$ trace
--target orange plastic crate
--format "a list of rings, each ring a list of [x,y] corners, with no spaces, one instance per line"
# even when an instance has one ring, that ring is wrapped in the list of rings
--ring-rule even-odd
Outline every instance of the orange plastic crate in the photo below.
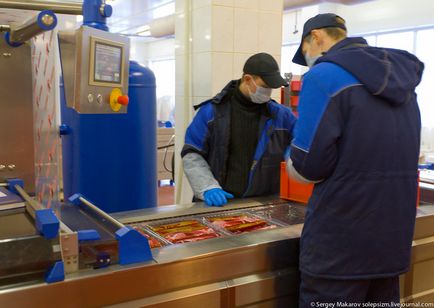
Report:
[[[290,86],[292,91],[301,91],[301,81],[299,80],[292,80]]]
[[[290,105],[293,106],[298,106],[299,102],[299,96],[291,96],[290,99]]]
[[[286,163],[282,161],[281,165],[280,182],[280,198],[295,201],[302,203],[307,203],[312,193],[314,185],[312,184],[305,184],[298,182],[294,180],[289,177],[286,171]]]

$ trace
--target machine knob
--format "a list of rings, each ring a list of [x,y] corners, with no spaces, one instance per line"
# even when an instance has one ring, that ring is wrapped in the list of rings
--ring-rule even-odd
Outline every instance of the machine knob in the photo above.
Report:
[[[129,100],[128,96],[123,94],[120,88],[113,88],[110,94],[110,99],[109,101],[111,109],[115,112],[119,112],[123,106],[127,107]]]
[[[126,95],[122,95],[118,97],[117,100],[118,103],[124,106],[127,106],[129,102],[129,97]]]
[[[61,124],[59,127],[59,135],[62,136],[67,135],[71,133],[71,130],[69,126],[65,124]]]
[[[100,7],[100,12],[101,16],[107,18],[111,16],[113,12],[113,9],[111,5],[106,4],[102,4]]]

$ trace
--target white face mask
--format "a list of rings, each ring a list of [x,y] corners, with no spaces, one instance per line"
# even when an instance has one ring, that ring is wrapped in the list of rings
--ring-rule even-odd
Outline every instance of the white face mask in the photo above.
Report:
[[[252,80],[253,82],[256,87],[256,91],[253,93],[251,92],[249,87],[247,85],[247,89],[248,89],[251,101],[258,104],[262,104],[268,102],[271,98],[272,89],[270,88],[265,88],[257,85],[253,79]]]
[[[314,65],[317,60],[317,59],[321,57],[321,55],[320,55],[313,57],[309,56],[307,53],[304,55],[307,66],[310,68]]]
[[[312,68],[318,59],[319,58],[322,56],[322,53],[317,54],[319,55],[313,56],[309,55],[309,53],[306,49],[304,56],[306,63],[309,68]],[[312,41],[308,44],[310,48],[309,47],[310,51],[314,51],[314,53],[317,53],[319,51],[321,51],[321,48],[319,44],[318,46],[318,41],[312,39]]]

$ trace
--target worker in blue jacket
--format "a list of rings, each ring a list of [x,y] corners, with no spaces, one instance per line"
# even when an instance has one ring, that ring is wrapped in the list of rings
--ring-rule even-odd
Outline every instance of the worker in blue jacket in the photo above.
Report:
[[[300,46],[292,61],[310,67],[303,80],[299,103],[299,115],[287,160],[288,172],[301,181],[315,183],[313,193],[309,201],[300,246],[300,268],[301,272],[300,307],[318,307],[318,303],[335,303],[340,302],[357,303],[374,302],[399,303],[399,275],[408,271],[416,210],[418,182],[418,164],[421,123],[415,89],[421,80],[424,65],[414,55],[402,50],[370,47],[362,37],[350,38],[346,35],[345,20],[333,14],[320,14],[305,22]]]
[[[227,203],[228,199],[271,194],[278,192],[279,186],[280,163],[284,160],[284,153],[292,138],[292,134],[295,118],[290,109],[277,103],[271,99],[272,90],[287,85],[286,81],[281,77],[278,64],[270,54],[260,53],[252,56],[245,62],[242,78],[228,83],[221,92],[211,99],[196,106],[199,110],[186,131],[185,142],[181,155],[183,159],[184,170],[194,192],[196,199],[204,200],[209,206],[221,206]]]

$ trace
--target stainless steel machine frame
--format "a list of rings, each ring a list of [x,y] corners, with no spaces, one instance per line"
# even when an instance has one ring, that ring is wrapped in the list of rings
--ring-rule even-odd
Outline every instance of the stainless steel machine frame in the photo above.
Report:
[[[121,89],[123,95],[128,95],[129,49],[129,39],[118,35],[86,26],[82,26],[78,30],[72,31],[63,31],[59,33],[59,44],[61,52],[61,57],[65,91],[67,106],[74,109],[80,113],[100,114],[109,113],[114,113],[110,106],[110,93],[115,88]],[[95,48],[96,44],[104,44],[121,50],[121,79],[119,83],[98,81],[93,80],[95,68],[96,55]],[[127,107],[125,106],[120,109],[119,113],[127,113]]]
[[[87,270],[68,275],[64,282],[52,284],[41,283],[30,286],[18,286],[0,291],[0,306],[27,307],[164,307],[279,307],[297,307],[298,278],[298,243],[302,228],[302,223],[286,227],[212,239],[195,243],[172,245],[152,250],[154,261],[128,266],[120,266],[116,265],[96,270]],[[419,209],[417,219],[411,271],[401,277],[401,292],[404,302],[429,302],[434,300],[434,282],[432,278],[434,274],[434,246],[432,226],[434,222],[434,206],[424,206]],[[210,208],[201,204],[181,206],[172,206],[114,214],[113,217],[125,224],[144,221],[156,221],[167,218],[224,213],[229,210],[249,210],[269,204],[277,204],[282,201],[262,199],[252,199],[234,203],[223,208]]]
[[[17,48],[12,47],[7,44],[4,39],[0,39],[0,66],[3,72],[0,76],[0,92],[2,95],[0,102],[0,122],[2,126],[0,133],[1,146],[0,147],[0,182],[5,182],[6,179],[18,177],[24,180],[26,190],[29,192],[35,192],[35,168],[34,139],[33,114],[31,59],[31,50],[29,45],[25,44]]]
[[[302,224],[234,236],[229,236],[193,243],[166,246],[152,250],[154,261],[130,266],[120,266],[116,265],[101,269],[82,271],[67,276],[64,282],[52,284],[41,284],[0,291],[0,307],[5,303],[19,307],[23,307],[31,303],[35,306],[72,307],[98,307],[122,303],[132,307],[144,306],[169,307],[171,303],[179,307],[200,307],[205,304],[210,307],[229,307],[253,304],[259,302],[278,303],[289,307],[297,302],[298,282],[298,242]],[[112,216],[124,223],[200,214],[207,214],[224,210],[245,209],[262,206],[270,201],[249,200],[223,209],[207,207],[203,205],[189,206],[178,206],[135,211]]]
[[[30,1],[8,0],[0,0],[0,8],[20,9],[41,11],[44,10],[51,10],[57,13],[63,14],[82,15],[82,3],[78,2],[72,3],[74,2],[58,1],[54,2],[52,1],[48,1],[34,0]]]

